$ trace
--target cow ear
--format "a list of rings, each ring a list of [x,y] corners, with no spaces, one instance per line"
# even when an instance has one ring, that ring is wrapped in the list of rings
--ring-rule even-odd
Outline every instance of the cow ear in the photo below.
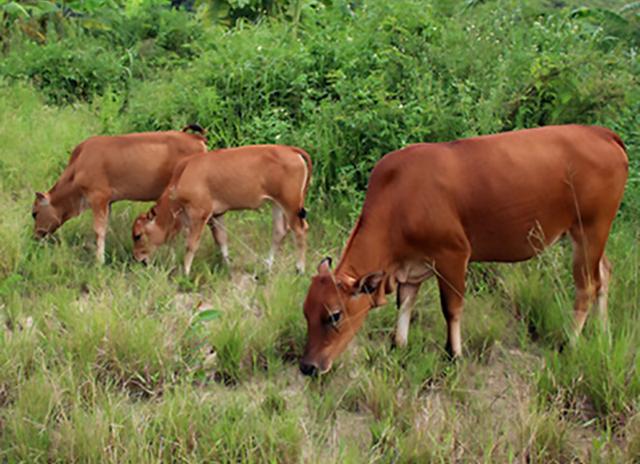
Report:
[[[356,294],[363,293],[368,294],[372,294],[377,292],[382,282],[383,282],[384,274],[382,271],[377,271],[366,275],[359,279],[355,284]]]
[[[387,286],[385,283],[385,275],[383,271],[379,271],[371,273],[364,276],[354,283],[354,287],[356,290],[353,296],[358,296],[362,294],[369,295],[373,306],[381,306],[387,303],[385,296]]]
[[[319,274],[326,274],[331,272],[332,258],[330,257],[325,257],[319,264],[317,268],[318,275]]]
[[[38,202],[41,206],[45,206],[49,205],[49,199],[46,193],[36,192],[35,194]]]

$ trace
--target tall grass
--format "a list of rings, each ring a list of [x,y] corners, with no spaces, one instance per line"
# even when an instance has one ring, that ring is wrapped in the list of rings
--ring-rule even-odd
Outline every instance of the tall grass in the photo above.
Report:
[[[607,21],[536,2],[338,2],[305,7],[298,21],[264,18],[229,28],[212,27],[185,12],[161,11],[162,21],[148,26],[152,38],[139,31],[114,41],[96,61],[85,56],[121,31],[75,31],[59,46],[52,39],[43,47],[15,34],[3,54],[0,87],[0,200],[3,206],[0,234],[0,459],[9,462],[176,462],[634,462],[640,449],[639,244],[637,38],[615,30]],[[630,182],[607,249],[614,266],[610,300],[610,331],[604,332],[590,320],[577,345],[558,351],[570,327],[573,294],[569,244],[559,244],[531,262],[515,265],[479,265],[471,267],[463,325],[464,360],[451,365],[444,354],[445,328],[434,281],[423,284],[405,350],[391,347],[397,310],[391,305],[374,310],[354,342],[328,375],[313,381],[300,376],[296,365],[306,337],[302,306],[310,275],[296,276],[291,239],[269,274],[262,261],[270,245],[270,216],[266,211],[229,214],[231,269],[225,268],[211,238],[204,237],[190,280],[180,276],[181,239],[161,252],[151,267],[143,268],[131,262],[130,221],[146,205],[115,203],[107,239],[107,266],[95,265],[90,214],[73,219],[56,233],[57,240],[40,244],[31,239],[33,192],[49,189],[65,165],[72,148],[90,134],[178,127],[197,119],[210,129],[212,146],[260,142],[294,143],[310,151],[316,165],[310,211],[310,269],[325,255],[338,255],[358,211],[370,166],[385,152],[412,141],[439,140],[518,127],[570,121],[607,123],[624,137],[631,161]],[[83,84],[76,89],[65,76],[76,69]],[[108,72],[94,76],[104,63]]]

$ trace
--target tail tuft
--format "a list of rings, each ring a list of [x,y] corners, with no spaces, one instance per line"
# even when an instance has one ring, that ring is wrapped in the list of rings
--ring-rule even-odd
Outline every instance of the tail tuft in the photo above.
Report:
[[[303,206],[298,212],[297,215],[300,219],[305,219],[307,216],[307,212]]]

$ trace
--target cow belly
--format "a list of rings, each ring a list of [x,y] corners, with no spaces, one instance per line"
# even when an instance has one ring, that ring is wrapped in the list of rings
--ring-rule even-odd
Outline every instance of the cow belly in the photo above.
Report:
[[[112,201],[124,200],[139,201],[155,201],[160,197],[166,186],[167,182],[163,182],[164,179],[154,179],[150,181],[142,181],[142,179],[135,179],[131,182],[127,182],[123,179],[121,179],[112,186]]]
[[[509,228],[505,227],[501,232],[488,235],[480,234],[470,235],[471,249],[471,261],[515,262],[528,260],[541,252],[547,247],[553,244],[567,231],[571,224],[566,221],[560,221],[553,223],[547,223],[543,225],[539,222],[532,222],[527,227]]]

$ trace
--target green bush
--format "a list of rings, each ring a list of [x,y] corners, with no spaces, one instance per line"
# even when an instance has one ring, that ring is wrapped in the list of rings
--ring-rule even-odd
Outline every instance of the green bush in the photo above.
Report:
[[[85,37],[70,38],[59,41],[52,41],[42,45],[32,42],[27,42],[16,48],[4,58],[0,67],[0,74],[11,78],[29,80],[46,95],[50,102],[59,104],[72,102],[78,100],[91,100],[94,95],[103,93],[108,86],[116,86],[121,88],[125,77],[125,70],[118,55],[105,44]]]
[[[212,146],[224,146],[263,142],[301,144],[316,160],[314,188],[325,193],[334,192],[338,195],[364,189],[372,165],[384,154],[409,143],[446,140],[484,133],[561,123],[602,123],[627,129],[620,133],[632,149],[638,143],[634,124],[622,120],[620,109],[634,100],[636,77],[627,51],[628,42],[618,37],[614,53],[601,47],[601,34],[593,32],[592,25],[568,10],[544,11],[538,2],[508,3],[497,14],[494,7],[480,5],[470,13],[455,12],[455,22],[435,6],[412,0],[388,3],[372,2],[352,12],[338,6],[322,8],[304,20],[300,30],[285,22],[266,22],[224,30],[209,30],[201,45],[205,51],[183,68],[166,70],[155,78],[135,84],[132,89],[127,113],[132,129],[169,128],[184,120],[196,120],[210,128]]]
[[[637,102],[639,65],[635,59],[637,12],[631,5],[619,10],[550,8],[538,0],[503,0],[499,9],[491,2],[430,3],[414,0],[391,2],[334,2],[298,1],[263,2],[195,1],[193,11],[169,9],[167,1],[149,0],[122,4],[115,2],[69,3],[79,14],[62,21],[63,26],[47,26],[42,44],[16,32],[0,67],[0,75],[32,81],[55,103],[89,100],[112,101],[109,112],[126,113],[122,124],[104,123],[104,129],[135,130],[170,129],[195,120],[209,128],[212,147],[256,143],[288,143],[305,147],[315,159],[314,193],[341,198],[364,190],[371,167],[384,154],[412,142],[437,141],[519,128],[562,123],[601,123],[617,129],[629,148],[633,168],[638,166]],[[638,211],[637,170],[631,170],[633,193],[626,195],[624,208]],[[232,18],[230,30],[210,17],[216,9],[219,18]],[[264,15],[277,16],[280,20],[266,19]]]

